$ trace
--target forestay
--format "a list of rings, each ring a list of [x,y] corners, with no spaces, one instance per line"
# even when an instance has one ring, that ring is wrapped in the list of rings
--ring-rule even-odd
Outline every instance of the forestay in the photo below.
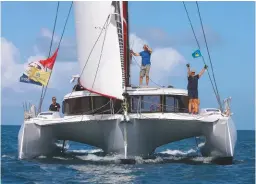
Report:
[[[112,98],[123,99],[124,83],[123,58],[122,35],[123,34],[122,27],[118,26],[119,21],[120,19],[121,3],[106,1],[87,1],[85,2],[74,2],[75,18],[76,30],[78,59],[81,73],[80,80],[81,84],[89,91]]]

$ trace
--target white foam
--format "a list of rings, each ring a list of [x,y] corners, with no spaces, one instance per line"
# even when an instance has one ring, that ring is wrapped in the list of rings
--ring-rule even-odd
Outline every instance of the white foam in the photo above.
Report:
[[[192,153],[196,153],[196,150],[192,149],[191,149],[187,151],[173,150],[166,149],[168,150],[160,152],[160,153],[164,154],[168,154],[174,156],[184,156],[188,155]]]
[[[202,147],[206,144],[204,143],[199,143],[198,146],[199,147],[201,148]]]
[[[166,160],[172,160],[176,161],[181,160],[188,156],[194,156],[197,152],[196,150],[192,149],[185,151],[177,150],[173,150],[167,149],[167,150],[160,152],[160,153],[169,155],[166,157],[157,156],[156,158],[150,159],[144,159],[141,157],[137,156],[133,157],[135,159],[135,163],[137,164],[152,163],[160,163],[165,161]],[[122,163],[120,159],[124,159],[124,154],[120,155],[102,156],[98,156],[93,153],[104,152],[100,149],[84,150],[80,149],[82,150],[69,150],[70,152],[79,153],[87,153],[87,155],[77,155],[76,157],[84,161],[101,162],[112,163],[117,164]],[[194,157],[190,159],[196,162],[209,163],[213,160],[211,157]],[[54,157],[60,159],[62,158]]]
[[[37,158],[42,159],[46,158],[46,156],[42,155]]]
[[[209,163],[214,159],[211,157],[195,157],[197,158],[193,158],[192,160],[198,162]]]
[[[80,153],[92,153],[103,152],[103,150],[99,149],[95,149],[91,150],[69,150],[69,152]]]
[[[70,160],[68,158],[55,156],[53,158],[61,160]]]
[[[2,158],[10,158],[14,159],[16,157],[7,155],[2,155]]]
[[[95,162],[99,161],[103,162],[101,161],[111,162],[111,161],[116,163],[120,162],[118,161],[123,158],[123,155],[119,155],[107,156],[101,157],[103,156],[98,156],[93,154],[89,154],[85,156],[76,156],[77,158],[87,161],[95,161]]]

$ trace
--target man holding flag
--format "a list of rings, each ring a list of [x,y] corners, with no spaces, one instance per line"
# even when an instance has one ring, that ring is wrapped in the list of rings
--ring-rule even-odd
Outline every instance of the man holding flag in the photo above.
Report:
[[[187,87],[189,99],[189,103],[188,107],[189,113],[199,114],[198,113],[198,107],[199,103],[198,94],[198,80],[203,74],[208,67],[206,64],[199,74],[195,75],[195,71],[194,69],[190,70],[190,66],[191,65],[187,64],[188,72],[188,83]]]

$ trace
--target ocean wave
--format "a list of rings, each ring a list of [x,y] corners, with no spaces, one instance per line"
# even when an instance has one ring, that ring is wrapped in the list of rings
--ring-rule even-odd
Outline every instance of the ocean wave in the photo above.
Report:
[[[7,158],[14,159],[16,157],[14,156],[6,155],[2,155],[2,158]]]
[[[174,156],[184,156],[194,154],[198,153],[197,152],[197,151],[193,149],[187,150],[189,151],[174,150],[167,149],[166,151],[158,152],[161,154],[166,154]]]
[[[94,153],[103,152],[103,150],[99,149],[86,150],[82,149],[80,150],[69,150],[69,152],[76,153]]]

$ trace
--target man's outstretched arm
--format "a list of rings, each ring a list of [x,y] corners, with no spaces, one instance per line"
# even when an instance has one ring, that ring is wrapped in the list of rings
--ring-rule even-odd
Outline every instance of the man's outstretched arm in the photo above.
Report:
[[[199,74],[199,78],[200,77],[204,74],[205,71],[208,67],[206,64]]]
[[[130,51],[132,55],[136,56],[140,56],[140,54],[138,53],[133,52],[133,50]]]

